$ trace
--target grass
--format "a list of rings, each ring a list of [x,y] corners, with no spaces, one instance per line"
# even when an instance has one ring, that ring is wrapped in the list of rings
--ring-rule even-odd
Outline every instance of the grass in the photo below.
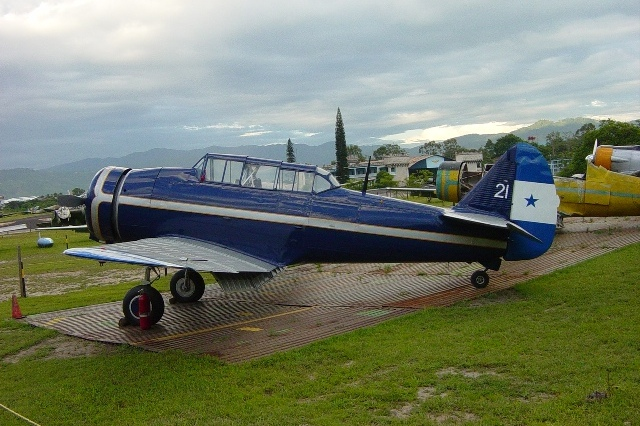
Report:
[[[88,239],[87,233],[70,230],[41,230],[40,235],[54,239],[54,246],[50,248],[38,248],[36,242],[38,238],[38,232],[33,232],[0,236],[0,301],[9,299],[12,294],[20,295],[17,247],[20,246],[27,296],[57,292],[67,294],[66,298],[72,303],[81,303],[78,306],[94,303],[94,295],[86,293],[68,293],[75,290],[83,290],[89,287],[127,283],[126,287],[130,289],[132,280],[140,280],[143,276],[143,270],[136,266],[112,263],[101,265],[96,262],[70,257],[62,254],[68,243],[68,247],[84,247],[98,244]],[[164,277],[157,287],[161,289],[168,285],[168,280]],[[28,309],[31,303],[40,303],[28,296],[26,305]],[[120,294],[115,300],[121,299],[125,291],[120,288]],[[88,296],[85,302],[80,301]]]
[[[517,296],[501,302],[499,295],[489,295],[493,302],[479,305],[468,302],[451,307],[427,309],[368,328],[320,341],[299,349],[240,364],[226,364],[208,356],[189,355],[174,351],[153,353],[126,346],[96,356],[68,359],[44,359],[45,351],[13,364],[0,362],[0,403],[43,425],[87,424],[225,425],[456,424],[520,425],[525,424],[599,425],[634,425],[640,417],[640,263],[640,243],[516,286]],[[95,303],[121,298],[129,283],[104,287],[93,287],[63,295],[21,299],[22,310],[31,313],[61,309],[77,303]],[[53,336],[54,332],[25,326],[10,319],[10,302],[0,302],[0,359]],[[0,425],[21,425],[25,423],[0,409]],[[606,399],[591,401],[587,397],[596,390],[609,393]]]
[[[0,235],[0,273],[4,276],[7,268],[16,267],[17,253],[16,248],[20,246],[25,267],[35,274],[45,272],[77,270],[78,264],[76,260],[61,254],[66,247],[66,241],[70,247],[84,247],[98,244],[88,239],[88,233],[71,230],[49,230],[45,228],[38,231],[8,235]],[[54,241],[54,247],[47,249],[38,248],[36,243],[39,234],[44,237],[51,237]]]
[[[397,197],[397,198],[414,202],[418,203],[431,205],[439,207],[451,207],[454,203],[448,201],[444,201],[434,197],[432,198],[421,196],[406,195],[402,195]]]

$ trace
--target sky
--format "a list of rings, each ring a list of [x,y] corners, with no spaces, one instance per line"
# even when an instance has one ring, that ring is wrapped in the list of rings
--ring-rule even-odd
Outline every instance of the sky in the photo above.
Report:
[[[508,132],[538,121],[580,117],[626,121],[640,119],[640,10],[637,0],[533,0],[518,2],[504,0],[426,1],[313,1],[109,0],[0,0],[0,170],[21,167],[37,169],[87,158],[117,157],[154,148],[194,149],[212,146],[261,145],[285,142],[316,145],[335,140],[336,110],[340,108],[348,144],[362,145],[420,143],[474,133],[485,134]]]

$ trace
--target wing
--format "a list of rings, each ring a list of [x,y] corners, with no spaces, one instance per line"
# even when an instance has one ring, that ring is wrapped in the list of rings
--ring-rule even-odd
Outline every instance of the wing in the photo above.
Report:
[[[213,244],[182,237],[157,237],[122,243],[108,244],[97,247],[66,249],[63,254],[106,262],[109,261],[148,266],[179,268],[190,268],[200,271],[235,274],[244,272],[261,273],[273,271],[278,266],[244,254]]]

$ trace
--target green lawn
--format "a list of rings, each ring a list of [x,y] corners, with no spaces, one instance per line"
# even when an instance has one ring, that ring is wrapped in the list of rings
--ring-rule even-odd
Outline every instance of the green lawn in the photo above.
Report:
[[[297,349],[242,364],[225,364],[212,357],[189,355],[178,352],[152,353],[125,346],[93,356],[68,359],[45,359],[49,351],[41,350],[16,363],[0,362],[0,403],[42,425],[145,425],[305,425],[483,424],[494,425],[636,425],[640,415],[640,243],[615,252],[525,283],[506,293],[489,295],[480,303],[465,302],[452,307],[427,309],[377,326],[331,338]],[[22,313],[44,312],[81,304],[118,300],[131,283],[88,288],[63,295],[21,299]],[[10,319],[10,301],[0,302],[0,360],[57,333],[27,326]],[[0,425],[24,425],[23,421],[0,408]],[[606,399],[590,401],[588,397],[596,390],[609,393]],[[92,263],[82,261],[68,268],[84,268]],[[0,244],[0,261],[6,256]]]

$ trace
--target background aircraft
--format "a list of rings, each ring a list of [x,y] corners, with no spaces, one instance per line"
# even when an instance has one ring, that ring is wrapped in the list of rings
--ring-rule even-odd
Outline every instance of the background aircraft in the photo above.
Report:
[[[151,286],[151,272],[160,267],[178,268],[169,285],[175,302],[194,302],[204,293],[204,281],[198,271],[211,272],[225,291],[257,289],[287,265],[304,262],[433,262],[454,261],[479,262],[486,269],[477,271],[471,277],[472,284],[480,289],[488,284],[487,269],[498,270],[502,260],[531,259],[543,254],[553,242],[558,201],[550,170],[543,156],[529,144],[518,144],[507,151],[477,185],[452,210],[343,189],[331,174],[318,167],[235,155],[207,154],[191,168],[161,168],[136,170],[108,166],[95,174],[85,199],[67,197],[60,204],[85,204],[86,221],[92,239],[109,243],[98,247],[67,249],[66,254],[90,259],[138,264],[146,267],[145,280],[125,294],[123,312],[128,323],[139,324],[137,299],[142,289],[151,299],[150,323],[157,323],[164,313],[164,302],[160,293]]]
[[[558,225],[562,226],[562,218],[568,216],[602,217],[619,216],[633,216],[640,215],[640,146],[611,146],[607,145],[597,146],[596,140],[593,153],[586,158],[587,162],[586,174],[569,178],[555,177],[554,180],[560,200]]]

